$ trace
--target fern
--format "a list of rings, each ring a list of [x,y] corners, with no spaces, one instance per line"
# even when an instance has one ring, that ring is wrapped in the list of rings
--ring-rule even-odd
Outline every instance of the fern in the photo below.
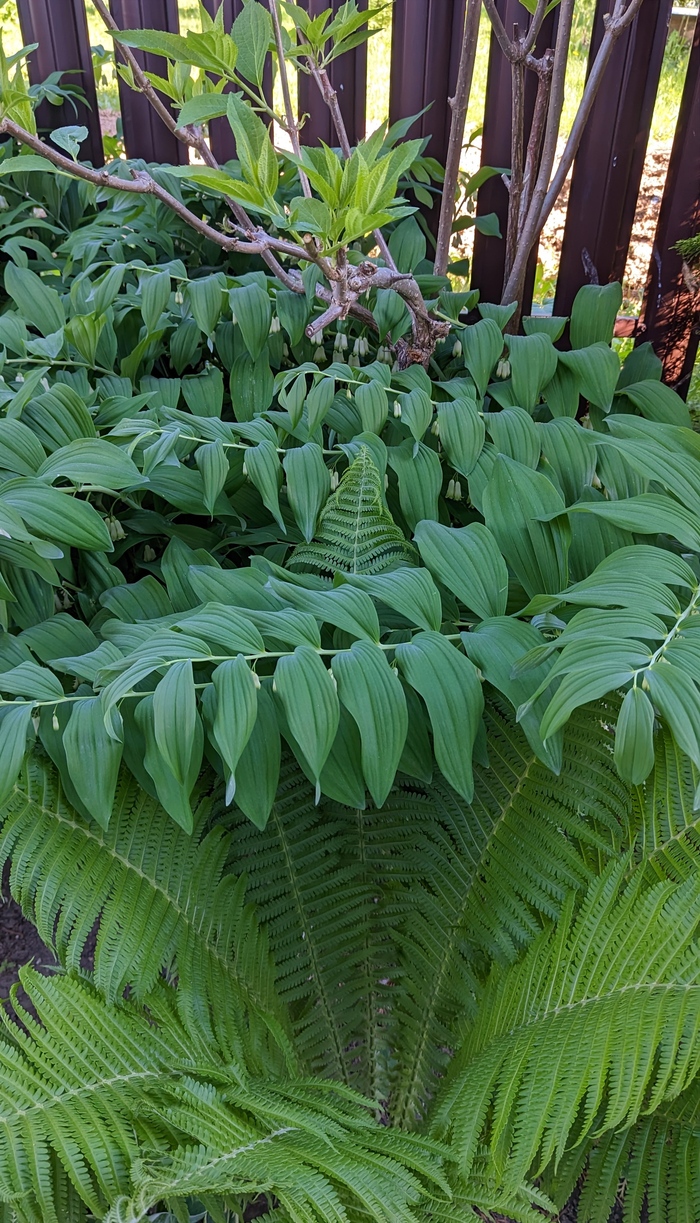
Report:
[[[664,881],[647,887],[642,867],[627,881],[628,857],[609,866],[591,886],[576,915],[572,896],[556,926],[544,932],[519,963],[508,970],[494,969],[479,1001],[478,1015],[466,1034],[450,1084],[437,1112],[437,1131],[451,1134],[455,1153],[467,1171],[482,1134],[506,1186],[560,1158],[573,1134],[580,1143],[587,1135],[625,1127],[677,1095],[692,1081],[700,1064],[700,954],[695,937],[700,917],[700,876],[679,885]]]
[[[700,774],[689,758],[682,753],[666,729],[657,734],[654,770],[645,783],[636,790],[630,833],[636,840],[637,856],[647,863],[649,874],[654,877],[669,878],[679,881],[690,877],[700,869],[700,811],[696,800]]]
[[[128,985],[140,1000],[150,993],[163,967],[179,974],[178,1004],[189,1030],[225,1044],[238,1062],[271,1068],[281,1055],[291,1056],[284,1012],[275,994],[267,940],[245,900],[245,883],[224,872],[228,845],[219,828],[204,832],[214,804],[204,785],[196,793],[197,835],[189,838],[141,788],[126,770],[122,771],[113,815],[107,830],[81,819],[67,804],[54,765],[35,753],[25,764],[6,812],[0,836],[0,863],[12,856],[10,883],[13,894],[67,969],[78,970],[90,932],[99,923],[94,959],[94,982],[111,1003],[120,997]],[[86,881],[88,886],[76,887],[76,879]],[[229,999],[226,1008],[220,1005],[222,995]]]
[[[112,1202],[111,1220],[141,1220],[163,1199],[176,1203],[202,1193],[223,1201],[234,1195],[255,1196],[265,1192],[287,1209],[291,1218],[340,1222],[360,1211],[379,1223],[416,1218],[412,1208],[428,1195],[430,1185],[443,1194],[450,1192],[441,1170],[441,1151],[436,1145],[383,1129],[372,1122],[362,1099],[331,1085],[301,1081],[278,1085],[249,1079],[226,1061],[226,1051],[191,1036],[175,1017],[173,990],[163,985],[150,999],[147,1013],[133,1002],[110,1005],[89,986],[74,979],[49,981],[25,968],[21,981],[44,1024],[39,1024],[15,1002],[22,1028],[5,1018],[7,1040],[0,1044],[0,1133],[0,1186],[23,1223],[66,1223],[57,1213],[57,1182],[68,1179],[90,1210],[102,1218]]]
[[[232,816],[232,863],[249,877],[249,894],[275,948],[278,991],[296,1019],[296,1044],[309,1068],[361,1087],[401,1126],[416,1124],[435,1089],[460,1017],[472,1007],[476,977],[493,956],[508,962],[540,932],[543,918],[556,917],[570,888],[586,889],[602,860],[607,862],[625,833],[628,794],[615,772],[609,748],[609,733],[591,710],[575,715],[566,735],[562,772],[557,778],[540,763],[500,699],[486,708],[491,768],[476,766],[475,800],[469,806],[439,777],[429,786],[405,779],[380,811],[353,812],[338,806],[314,807],[313,790],[293,762],[286,765],[272,818],[262,833]]]
[[[328,500],[320,516],[315,539],[310,544],[297,546],[288,563],[288,568],[302,571],[315,570],[325,574],[340,572],[354,574],[375,574],[406,564],[416,565],[417,557],[414,549],[394,522],[383,501],[380,475],[366,446],[361,446],[357,456],[345,472],[336,491]]]

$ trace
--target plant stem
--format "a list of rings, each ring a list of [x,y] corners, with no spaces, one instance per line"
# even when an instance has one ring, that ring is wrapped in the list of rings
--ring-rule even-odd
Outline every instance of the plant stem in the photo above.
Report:
[[[508,187],[509,193],[504,278],[504,286],[507,281],[514,260],[518,242],[520,207],[524,183],[524,162],[523,153],[525,114],[524,102],[525,82],[525,66],[521,58],[511,62],[511,172]]]
[[[286,131],[290,138],[294,154],[297,158],[301,158],[301,145],[298,125],[292,102],[283,44],[282,29],[277,0],[268,0],[274,31],[280,77],[284,103]],[[310,198],[312,194],[310,184],[306,173],[299,166],[299,175],[303,193],[306,198]]]
[[[574,0],[561,0],[559,27],[553,67],[546,129],[538,178],[519,240],[517,253],[501,299],[503,304],[521,300],[529,257],[563,186],[577,151],[597,93],[617,40],[636,16],[643,0],[632,0],[625,6],[625,0],[616,0],[613,15],[606,18],[604,35],[586,84],[582,99],[556,173],[552,176],[564,98],[565,77],[573,14]]]
[[[458,178],[466,118],[471,91],[477,47],[481,6],[481,0],[468,0],[455,96],[449,100],[452,114],[442,194],[434,269],[435,275],[445,275],[448,265],[452,226],[455,213]]]

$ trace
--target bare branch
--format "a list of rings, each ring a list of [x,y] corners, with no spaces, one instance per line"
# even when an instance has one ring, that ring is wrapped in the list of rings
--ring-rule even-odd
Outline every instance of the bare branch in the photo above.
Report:
[[[521,47],[524,56],[527,56],[534,48],[547,12],[547,0],[537,0],[536,9],[526,35],[521,41]]]
[[[452,112],[441,204],[434,268],[435,275],[445,275],[448,265],[452,226],[455,214],[457,185],[466,118],[471,91],[477,47],[481,6],[481,0],[468,0],[455,96],[450,101]]]
[[[268,0],[274,30],[279,70],[285,110],[285,127],[291,141],[293,151],[297,157],[301,158],[301,145],[298,125],[292,102],[283,44],[282,29],[277,0]],[[310,184],[306,173],[299,166],[299,175],[303,193],[306,198],[310,198],[312,194]]]
[[[504,54],[511,63],[517,57],[518,51],[517,44],[509,39],[494,0],[483,0],[494,34]]]

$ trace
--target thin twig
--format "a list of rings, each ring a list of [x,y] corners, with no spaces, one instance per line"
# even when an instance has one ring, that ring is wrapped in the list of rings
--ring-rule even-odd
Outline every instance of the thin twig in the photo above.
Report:
[[[504,283],[506,283],[513,264],[518,243],[520,207],[524,181],[524,150],[525,104],[525,66],[522,60],[517,60],[511,63],[511,170],[509,186],[509,201],[507,222]]]
[[[521,231],[532,199],[547,113],[552,74],[554,52],[548,48],[540,60],[528,63],[538,74],[538,86],[527,150],[518,222],[518,232]]]
[[[285,58],[281,23],[277,0],[268,0],[273,26],[277,51],[278,65],[284,102],[286,131],[291,141],[293,152],[297,158],[301,159],[301,144],[298,125],[292,102]],[[310,198],[312,194],[310,185],[307,175],[299,165],[298,170],[303,193],[306,198]]]
[[[534,48],[547,12],[547,6],[548,0],[537,0],[536,9],[528,30],[521,43],[523,53],[526,57]]]
[[[441,203],[434,269],[436,275],[444,276],[447,270],[455,209],[460,162],[468,107],[471,91],[477,47],[481,7],[481,0],[468,0],[455,96],[449,100],[452,112]]]
[[[508,36],[495,3],[495,0],[483,0],[484,5],[492,27],[493,32],[505,56],[511,61],[517,52],[515,45]]]

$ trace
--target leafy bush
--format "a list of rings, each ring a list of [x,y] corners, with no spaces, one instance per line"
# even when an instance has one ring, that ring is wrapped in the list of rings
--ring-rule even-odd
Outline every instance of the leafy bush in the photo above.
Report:
[[[424,234],[393,193],[420,150],[384,133],[342,162],[341,174],[378,176],[357,219],[344,204],[299,195],[299,169],[333,186],[336,154],[307,150],[297,160],[255,156],[224,171],[250,205],[281,222],[320,220],[299,280],[270,276],[261,234],[222,245],[226,212],[208,171],[113,166],[110,187],[51,173],[30,153],[0,162],[6,203],[0,440],[0,800],[0,858],[11,863],[10,887],[66,970],[50,981],[23,969],[31,1010],[16,997],[0,1045],[0,1191],[7,1221],[138,1220],[164,1208],[179,1220],[205,1211],[215,1223],[264,1206],[271,1221],[447,1220],[490,1211],[532,1221],[564,1204],[585,1171],[579,1218],[606,1219],[622,1183],[630,1220],[692,1217],[699,1189],[693,1150],[700,992],[697,787],[700,770],[700,700],[695,617],[700,596],[700,468],[697,437],[648,344],[621,361],[610,347],[620,286],[583,288],[571,314],[568,349],[555,348],[567,320],[525,318],[523,335],[503,334],[513,309],[480,303],[430,274]],[[367,281],[329,318],[344,261]],[[367,257],[383,218],[396,268]],[[268,147],[237,101],[229,110],[241,150],[244,124]],[[80,967],[97,926],[92,969]]]

